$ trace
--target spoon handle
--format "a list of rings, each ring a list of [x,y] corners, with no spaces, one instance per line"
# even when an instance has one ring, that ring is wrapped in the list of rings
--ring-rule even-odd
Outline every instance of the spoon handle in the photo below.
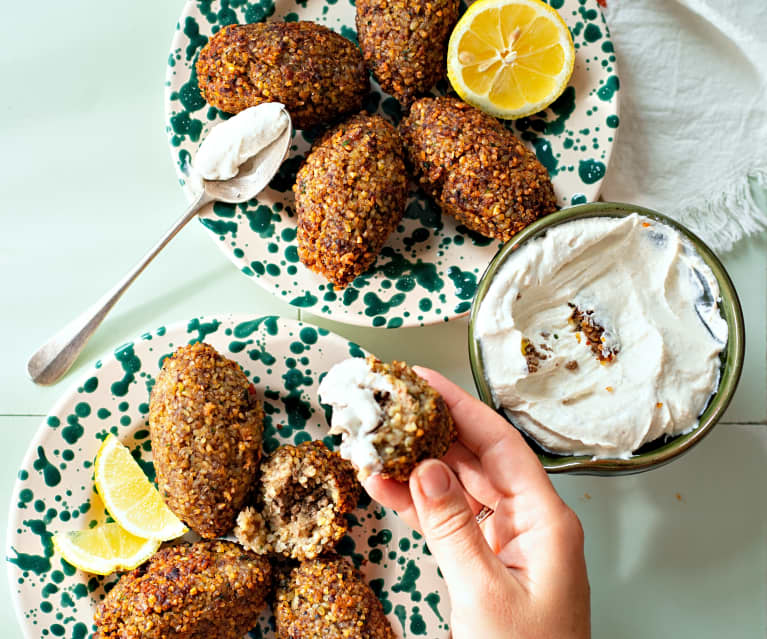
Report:
[[[214,199],[204,190],[200,196],[150,250],[138,264],[119,282],[92,306],[64,327],[32,355],[27,364],[27,370],[30,377],[36,384],[47,385],[55,383],[67,372],[91,336],[120,297],[144,269],[169,242],[190,220],[194,218],[199,210]]]

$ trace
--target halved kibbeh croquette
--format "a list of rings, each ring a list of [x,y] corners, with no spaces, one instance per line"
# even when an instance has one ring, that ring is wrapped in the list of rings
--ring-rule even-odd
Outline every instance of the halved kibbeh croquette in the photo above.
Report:
[[[310,441],[296,446],[286,445],[279,448],[262,463],[255,505],[246,507],[238,516],[235,535],[242,545],[260,554],[275,553],[300,560],[309,559],[333,548],[349,529],[344,514],[355,508],[360,491],[353,467],[337,453],[329,450],[322,441]]]
[[[424,459],[442,457],[457,436],[454,422],[441,395],[403,362],[384,363],[371,356],[366,359],[352,358],[335,365],[321,382],[318,392],[321,403],[333,406],[330,434],[342,434],[340,453],[357,468],[360,481],[375,473],[399,481],[406,481],[417,464]]]
[[[181,347],[165,361],[151,392],[149,407],[149,420],[154,462],[159,490],[170,509],[195,532],[205,538],[214,538],[230,532],[256,477],[260,458],[263,427],[263,407],[252,386],[238,364],[222,356],[210,345],[202,343]]]

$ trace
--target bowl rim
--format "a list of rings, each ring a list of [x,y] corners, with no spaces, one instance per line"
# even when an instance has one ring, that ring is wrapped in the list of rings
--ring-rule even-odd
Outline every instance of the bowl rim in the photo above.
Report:
[[[688,451],[711,431],[729,406],[738,384],[742,370],[745,351],[745,331],[743,313],[739,298],[731,279],[722,263],[704,241],[680,223],[656,211],[631,204],[614,202],[594,202],[566,208],[538,220],[524,229],[503,245],[491,261],[479,281],[470,312],[468,332],[468,342],[471,371],[479,398],[512,424],[504,412],[494,406],[489,386],[485,378],[480,346],[474,335],[474,328],[479,308],[496,273],[514,251],[526,242],[538,237],[551,228],[574,220],[592,217],[623,218],[635,213],[662,223],[675,229],[691,242],[701,257],[712,270],[720,289],[720,310],[728,326],[728,338],[725,346],[719,383],[699,419],[698,426],[688,432],[669,439],[652,450],[634,455],[627,459],[595,459],[587,455],[559,455],[539,449],[536,453],[547,472],[600,475],[616,475],[638,473],[662,466]],[[527,434],[520,430],[528,443],[535,442]]]

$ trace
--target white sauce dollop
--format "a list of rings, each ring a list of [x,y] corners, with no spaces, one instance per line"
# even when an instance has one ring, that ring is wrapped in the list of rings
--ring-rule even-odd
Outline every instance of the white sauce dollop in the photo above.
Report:
[[[475,334],[480,343],[486,376],[497,407],[502,407],[512,420],[548,450],[566,454],[584,454],[599,458],[627,458],[644,444],[662,436],[680,434],[694,428],[718,382],[720,366],[719,354],[727,341],[727,325],[718,310],[719,288],[712,272],[688,241],[672,228],[635,214],[624,218],[588,218],[552,227],[547,234],[518,248],[496,274],[476,316]],[[618,352],[610,363],[602,363],[587,344],[587,337],[570,322],[571,304],[591,313],[590,318],[604,329],[600,353]],[[529,368],[522,339],[528,340],[542,357]]]
[[[373,444],[374,432],[383,414],[380,407],[374,396],[375,391],[393,393],[394,389],[386,377],[371,371],[366,361],[360,358],[351,358],[337,364],[331,368],[319,386],[318,393],[321,402],[332,406],[333,410],[330,434],[342,434],[339,453],[357,468],[360,480],[377,473],[382,469],[382,462]]]
[[[243,163],[277,140],[289,125],[289,117],[283,105],[279,103],[265,103],[243,110],[231,118],[214,126],[199,148],[193,160],[194,171],[205,180],[226,180],[235,176]]]

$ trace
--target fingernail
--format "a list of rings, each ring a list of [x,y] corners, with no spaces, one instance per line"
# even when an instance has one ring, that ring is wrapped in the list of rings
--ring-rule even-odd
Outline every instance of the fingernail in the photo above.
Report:
[[[428,498],[437,498],[448,492],[450,485],[450,477],[446,469],[441,463],[435,461],[432,461],[421,464],[416,470],[417,478],[421,492]]]

